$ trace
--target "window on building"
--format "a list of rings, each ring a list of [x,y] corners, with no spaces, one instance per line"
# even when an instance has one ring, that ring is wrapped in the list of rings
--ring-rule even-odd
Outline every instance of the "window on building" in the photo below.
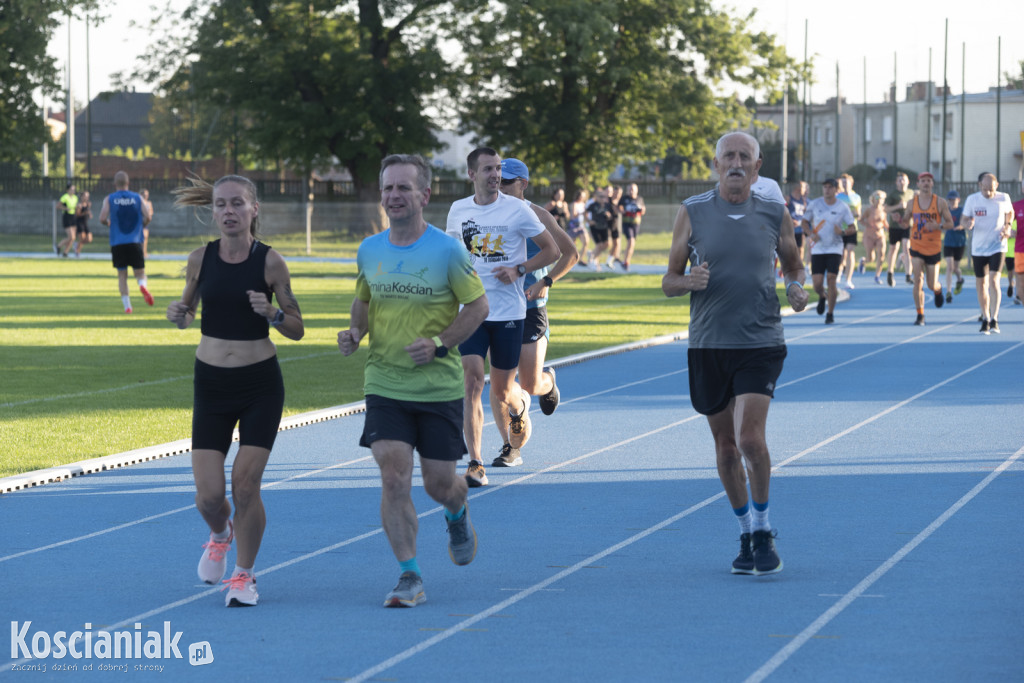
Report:
[[[882,132],[882,142],[891,142],[893,139],[893,116],[888,115],[883,117]]]
[[[866,142],[871,142],[872,138],[872,118],[866,118],[865,121],[864,138]]]
[[[833,144],[833,131],[832,127],[826,127],[825,132],[826,144]]]
[[[822,143],[821,128],[815,125],[814,130],[814,144],[819,145]]]
[[[941,140],[941,114],[932,114],[931,137],[932,140]]]
[[[954,114],[950,112],[947,112],[946,121],[945,131],[945,135],[947,140],[953,140],[953,131],[954,127],[953,124]]]

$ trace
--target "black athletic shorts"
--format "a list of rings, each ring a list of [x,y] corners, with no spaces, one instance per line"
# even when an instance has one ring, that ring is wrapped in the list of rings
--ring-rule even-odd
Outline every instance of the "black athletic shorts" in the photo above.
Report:
[[[921,259],[925,265],[935,265],[941,262],[941,255],[938,253],[930,255],[924,255],[913,249],[909,250],[911,258]]]
[[[688,349],[689,382],[691,402],[695,410],[704,415],[714,415],[725,409],[736,396],[752,393],[773,397],[776,383],[781,373],[787,353],[786,345],[770,347],[747,349]]]
[[[143,269],[145,266],[142,244],[138,243],[128,243],[112,246],[111,250],[113,266],[119,270],[123,270],[130,266],[134,269]]]
[[[858,244],[858,237],[857,233],[854,233],[850,235],[842,234],[842,239],[844,247],[848,245],[855,246]]]
[[[891,245],[899,244],[903,239],[909,239],[909,228],[889,227],[888,242]]]
[[[794,232],[794,237],[797,245],[799,249],[803,246],[804,236],[803,231],[799,232]]]
[[[812,254],[811,259],[811,269],[812,275],[830,273],[837,274],[842,264],[843,255],[839,254]]]
[[[195,360],[192,448],[213,450],[226,454],[231,444],[234,427],[238,424],[240,445],[272,449],[279,428],[284,402],[284,384],[277,358],[276,355],[264,361],[241,367],[221,367],[210,365],[199,360]]]
[[[79,217],[76,221],[76,230],[78,233],[87,234],[91,232],[91,231],[88,225],[88,219],[83,217]]]
[[[524,321],[523,332],[523,345],[537,342],[540,338],[548,336],[548,319],[546,306],[540,306],[532,308],[527,308],[526,317]]]
[[[62,215],[62,224],[64,228],[76,228],[76,215],[63,212]]]
[[[463,435],[463,400],[432,402],[417,402],[393,399],[375,395],[367,395],[365,399],[366,407],[364,429],[358,445],[369,448],[376,440],[393,440],[411,444],[422,458],[443,461],[458,461],[468,452]]]
[[[592,237],[595,243],[600,244],[605,243],[609,241],[609,228],[600,228],[592,226],[589,228]]]
[[[965,246],[943,246],[943,256],[947,258],[952,258],[956,261],[960,261],[963,257],[965,252]]]
[[[1001,251],[1000,253],[984,256],[972,256],[973,266],[976,277],[981,278],[985,277],[990,272],[1001,272],[1004,264],[1005,254]]]

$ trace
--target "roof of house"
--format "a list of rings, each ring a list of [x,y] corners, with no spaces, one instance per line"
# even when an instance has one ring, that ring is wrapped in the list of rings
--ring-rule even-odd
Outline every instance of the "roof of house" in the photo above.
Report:
[[[149,125],[149,113],[152,106],[154,97],[152,93],[142,93],[131,91],[121,91],[119,92],[103,92],[96,96],[90,104],[92,124],[127,126]],[[84,125],[86,121],[86,108],[76,113],[76,124]]]

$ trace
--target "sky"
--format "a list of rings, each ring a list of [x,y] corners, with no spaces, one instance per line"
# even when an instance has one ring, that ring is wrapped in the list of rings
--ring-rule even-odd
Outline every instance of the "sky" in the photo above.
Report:
[[[757,8],[753,28],[775,34],[795,59],[803,60],[806,22],[808,57],[815,57],[815,84],[811,90],[811,102],[822,102],[836,93],[836,62],[839,66],[839,85],[842,96],[852,103],[865,102],[865,59],[867,102],[882,102],[893,79],[894,56],[902,101],[904,84],[928,80],[930,47],[932,81],[942,84],[945,24],[949,18],[949,52],[947,76],[953,95],[960,93],[964,74],[967,92],[983,92],[997,84],[997,42],[1002,37],[1002,72],[1019,73],[1019,63],[1024,57],[1024,40],[1019,39],[1024,26],[1024,2],[1017,0],[983,3],[976,12],[966,0],[934,0],[925,4],[915,0],[864,0],[846,3],[817,0],[711,0],[719,8],[732,7],[742,16]],[[90,95],[112,89],[111,74],[119,70],[130,71],[136,57],[144,52],[152,40],[142,28],[129,28],[130,18],[145,19],[138,9],[150,6],[150,0],[104,0],[105,13],[110,17],[101,27],[89,29]],[[86,47],[84,23],[79,19],[72,24],[71,42],[73,91],[77,102],[86,102]],[[56,31],[49,52],[63,68],[68,54],[67,23]],[[187,0],[169,0],[179,10],[188,5]],[[138,91],[152,91],[152,85],[136,83]],[[962,68],[964,49],[967,67],[965,74]]]

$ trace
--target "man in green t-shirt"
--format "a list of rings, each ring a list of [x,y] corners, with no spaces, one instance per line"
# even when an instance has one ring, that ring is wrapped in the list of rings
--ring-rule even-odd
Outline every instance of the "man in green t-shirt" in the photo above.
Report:
[[[358,273],[349,329],[338,332],[339,350],[347,357],[356,351],[362,338],[369,334],[369,350],[365,372],[366,417],[360,445],[370,448],[382,475],[382,524],[402,572],[397,586],[385,597],[385,607],[412,607],[426,600],[416,557],[417,516],[411,496],[414,450],[419,451],[424,490],[445,508],[449,537],[449,554],[456,565],[468,565],[475,556],[477,539],[467,511],[467,481],[456,474],[456,464],[467,451],[463,435],[464,376],[458,346],[485,321],[489,305],[481,282],[463,245],[423,219],[423,209],[430,199],[431,169],[420,155],[392,155],[384,159],[380,176],[381,202],[391,224],[387,230],[363,240],[357,254]]]

